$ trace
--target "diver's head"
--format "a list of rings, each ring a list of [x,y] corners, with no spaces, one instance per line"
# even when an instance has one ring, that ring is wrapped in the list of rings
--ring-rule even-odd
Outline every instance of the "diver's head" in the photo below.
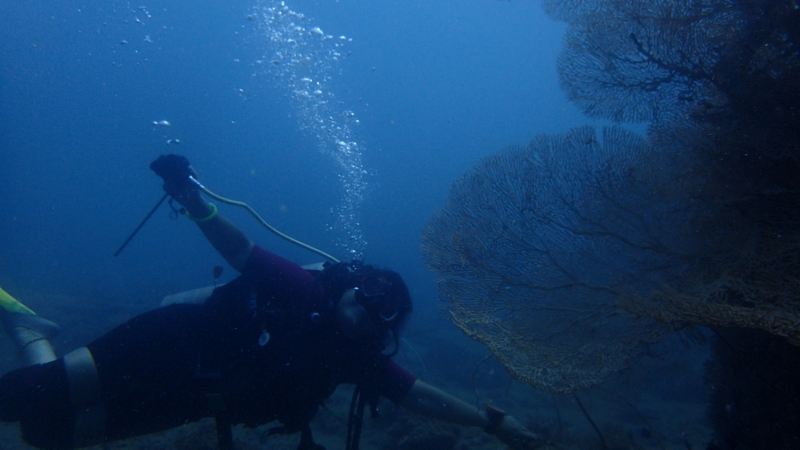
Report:
[[[386,338],[391,333],[397,339],[399,331],[412,307],[409,291],[399,274],[393,271],[362,264],[358,261],[350,263],[339,263],[326,268],[319,277],[319,281],[325,287],[326,299],[333,313],[335,329],[348,338],[357,339],[375,337]]]

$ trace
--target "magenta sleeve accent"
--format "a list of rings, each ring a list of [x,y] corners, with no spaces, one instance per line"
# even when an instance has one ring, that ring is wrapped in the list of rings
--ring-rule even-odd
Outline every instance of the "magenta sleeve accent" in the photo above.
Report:
[[[255,244],[246,262],[243,274],[260,276],[271,275],[279,275],[285,277],[287,280],[292,279],[302,283],[313,282],[314,277],[300,266],[295,263],[281,257],[258,246]]]
[[[384,381],[380,386],[380,394],[387,398],[398,405],[405,397],[411,389],[417,379],[416,377],[392,360],[388,360],[387,367],[387,375]]]
[[[308,294],[314,283],[314,277],[299,265],[281,257],[258,246],[254,246],[245,264],[242,275],[262,281],[268,286],[271,293],[300,303],[295,303],[299,306],[308,299]],[[317,286],[315,294],[321,295],[322,291],[321,286]]]

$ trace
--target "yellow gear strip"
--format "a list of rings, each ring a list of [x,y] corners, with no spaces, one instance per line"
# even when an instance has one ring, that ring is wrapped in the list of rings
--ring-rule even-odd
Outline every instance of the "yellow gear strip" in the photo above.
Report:
[[[25,314],[32,315],[36,315],[33,311],[17,300],[1,288],[0,289],[0,308],[6,311],[13,313]]]

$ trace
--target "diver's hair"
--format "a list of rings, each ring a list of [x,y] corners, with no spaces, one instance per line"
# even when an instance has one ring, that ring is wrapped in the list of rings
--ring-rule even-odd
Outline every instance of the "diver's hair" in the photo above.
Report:
[[[317,278],[318,283],[323,286],[325,293],[324,302],[330,309],[335,309],[342,295],[349,289],[359,286],[361,280],[367,277],[381,278],[387,282],[389,288],[386,294],[398,298],[398,315],[388,329],[394,336],[395,340],[399,339],[399,331],[413,307],[409,291],[401,276],[396,272],[391,270],[363,264],[359,259],[351,262],[341,262],[326,267]]]

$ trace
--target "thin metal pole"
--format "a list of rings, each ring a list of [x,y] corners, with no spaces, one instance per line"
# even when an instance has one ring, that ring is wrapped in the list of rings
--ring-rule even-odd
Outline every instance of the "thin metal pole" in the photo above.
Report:
[[[154,207],[150,211],[146,216],[136,228],[129,236],[114,254],[115,258],[119,254],[138,232],[154,213],[169,195],[165,193]]]

